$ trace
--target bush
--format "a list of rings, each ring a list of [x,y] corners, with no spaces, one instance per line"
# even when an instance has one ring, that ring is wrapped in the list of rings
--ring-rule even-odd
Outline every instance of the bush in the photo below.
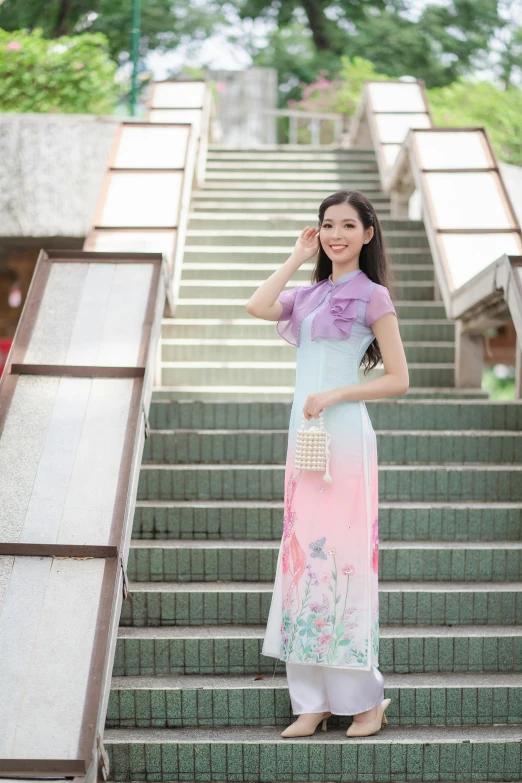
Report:
[[[43,38],[41,29],[37,29],[29,33],[22,31],[7,32],[0,28],[0,112],[43,112],[109,114],[113,112],[118,99],[118,88],[114,79],[117,65],[109,59],[106,35],[98,33],[94,34],[86,33],[69,37],[65,36],[50,40]]]

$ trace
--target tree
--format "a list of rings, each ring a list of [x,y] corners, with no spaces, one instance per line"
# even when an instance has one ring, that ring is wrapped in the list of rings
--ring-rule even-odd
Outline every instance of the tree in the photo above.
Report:
[[[234,0],[241,18],[261,18],[278,26],[270,35],[266,49],[259,47],[254,56],[254,62],[261,65],[269,63],[280,71],[282,85],[290,85],[293,97],[299,97],[295,85],[303,80],[303,74],[307,72],[313,81],[326,69],[331,79],[341,70],[340,56],[361,57],[371,60],[379,71],[392,77],[411,75],[424,79],[428,86],[443,86],[470,72],[476,63],[486,60],[490,40],[494,33],[506,23],[498,14],[498,0],[451,0],[444,6],[436,4],[426,6],[418,19],[413,18],[407,0],[384,2],[380,0],[314,0],[309,2],[302,0]],[[290,57],[284,50],[285,39],[292,41],[293,53]]]
[[[85,32],[102,33],[108,38],[110,55],[116,62],[122,53],[128,53],[130,48],[132,19],[132,0],[33,0],[5,0],[0,6],[0,27],[9,31],[24,29],[28,31],[40,28],[44,37],[53,39],[64,35],[73,36]],[[196,5],[189,0],[148,0],[142,4],[141,36],[141,52],[144,56],[149,49],[169,50],[188,40],[203,40],[210,35],[215,25],[225,21],[225,16],[213,0],[204,5]]]

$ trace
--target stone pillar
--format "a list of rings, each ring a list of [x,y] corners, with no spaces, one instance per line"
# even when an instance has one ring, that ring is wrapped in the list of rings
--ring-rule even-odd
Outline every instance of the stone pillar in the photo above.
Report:
[[[459,319],[456,324],[456,344],[455,367],[455,383],[457,388],[481,388],[483,371],[484,337],[482,334],[474,334],[464,331],[464,323]]]

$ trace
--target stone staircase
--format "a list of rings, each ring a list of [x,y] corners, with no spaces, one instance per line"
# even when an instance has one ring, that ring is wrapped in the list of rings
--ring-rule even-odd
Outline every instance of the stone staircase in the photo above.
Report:
[[[152,437],[146,441],[128,570],[131,592],[123,607],[105,735],[114,781],[509,781],[522,780],[522,524],[522,403],[490,402],[485,391],[454,388],[454,326],[434,296],[434,272],[425,231],[421,222],[390,220],[388,195],[380,190],[373,151],[239,150],[210,148],[206,189],[194,193],[178,310],[175,319],[165,319],[162,336],[162,387],[155,392],[150,414]],[[404,397],[366,403],[378,438],[380,507],[380,666],[385,678],[389,725],[375,737],[348,739],[344,733],[350,718],[334,718],[327,733],[294,740],[281,739],[280,730],[292,720],[283,664],[260,656],[282,528],[284,462],[294,374],[294,351],[276,333],[274,324],[249,317],[243,306],[255,287],[286,259],[302,226],[315,223],[318,204],[325,193],[348,185],[362,189],[376,205],[384,227],[399,284],[395,302],[410,369],[410,390]],[[298,283],[309,282],[310,264],[296,274]]]

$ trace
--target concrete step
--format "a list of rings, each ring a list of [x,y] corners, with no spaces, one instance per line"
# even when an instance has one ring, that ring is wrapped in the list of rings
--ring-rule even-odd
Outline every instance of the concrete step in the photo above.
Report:
[[[165,362],[174,361],[237,361],[269,362],[286,361],[295,356],[294,347],[285,342],[277,335],[271,339],[221,338],[166,338],[161,340],[161,360]],[[411,341],[403,340],[403,345],[408,362],[450,363],[455,361],[455,345],[453,341]]]
[[[107,728],[161,728],[271,726],[286,726],[293,720],[286,676],[280,675],[257,679],[247,675],[182,675],[113,677],[106,722]],[[391,674],[386,677],[386,695],[392,702],[386,713],[390,726],[455,726],[500,724],[515,725],[522,732],[522,675],[515,673],[429,673]],[[349,716],[332,716],[328,723],[333,727],[345,727],[351,723]]]
[[[211,463],[223,462],[231,464],[285,463],[287,455],[288,429],[282,429],[201,429],[189,428],[185,429],[154,429],[145,444],[143,455],[143,463],[159,462],[172,464]],[[451,463],[522,464],[522,439],[518,431],[432,430],[376,430],[379,459],[380,464]]]
[[[223,626],[119,628],[113,675],[118,676],[206,675],[244,674],[285,674],[285,663],[261,654],[262,644],[266,628],[262,626]],[[522,672],[522,626],[394,626],[380,624],[379,668],[383,675],[390,673],[410,674],[415,673]],[[386,688],[390,687],[386,676]]]
[[[265,384],[271,387],[275,386],[291,388],[295,388],[295,361],[272,361],[268,362],[254,361],[161,361],[162,382],[166,385],[202,386],[219,387],[237,385],[250,385],[256,388]],[[437,362],[435,363],[410,363],[408,367],[410,383],[415,387],[455,386],[455,371],[453,362],[447,363]],[[359,369],[359,378],[360,382],[382,376],[384,367],[377,367],[366,376]]]
[[[207,280],[230,280],[247,281],[252,279],[257,280],[265,280],[282,265],[277,263],[254,263],[247,258],[234,263],[221,261],[207,260],[196,262],[186,262],[183,266],[183,282],[194,281],[203,282]],[[414,282],[419,281],[433,283],[434,279],[434,269],[432,264],[403,264],[397,263],[392,266],[396,279]],[[293,284],[306,285],[312,285],[313,264],[304,264],[294,274],[291,279]]]
[[[130,600],[123,601],[120,625],[124,627],[135,627],[233,625],[267,625],[274,582],[238,582],[130,583]],[[474,626],[501,625],[505,626],[522,625],[522,582],[406,582],[379,583],[379,615],[381,624],[399,626],[465,625]]]
[[[288,246],[291,252],[300,232],[296,230],[290,230],[280,231],[267,228],[259,229],[234,228],[208,229],[187,229],[185,251],[197,245],[214,245],[237,246],[251,248],[267,245],[274,248]],[[385,235],[385,241],[388,246],[393,248],[404,247],[419,247],[424,248],[428,247],[428,238],[424,229],[418,230],[405,229],[403,230],[388,230]]]
[[[390,724],[377,735],[359,738],[346,738],[344,728],[333,728],[325,733],[319,731],[312,737],[295,739],[281,738],[279,727],[256,727],[180,729],[108,729],[103,740],[109,756],[113,781],[204,780],[270,783],[285,774],[287,780],[322,781],[371,781],[375,783],[387,783],[391,781],[452,780],[514,781],[522,779],[521,747],[522,725],[468,726],[403,726]]]
[[[225,385],[209,387],[205,384],[198,385],[190,384],[186,385],[174,384],[153,387],[154,401],[222,402],[226,404],[244,402],[291,402],[294,392],[294,386],[275,386],[265,387],[261,386]],[[489,394],[485,389],[445,387],[415,387],[411,386],[406,395],[400,395],[401,400],[404,396],[409,400],[425,400],[431,403],[441,400],[478,400],[489,401]]]
[[[129,578],[136,582],[207,582],[226,581],[249,582],[269,581],[274,579],[280,545],[278,541],[205,541],[169,540],[157,541],[135,540],[131,542],[127,570]],[[485,540],[480,542],[416,541],[381,541],[379,545],[379,579],[389,582],[403,581],[468,582],[512,582],[522,579],[522,541],[491,541]]]
[[[522,500],[522,465],[449,464],[443,465],[379,466],[379,484],[380,498],[384,501],[434,501],[438,502],[491,501],[496,502],[507,501],[516,502]],[[274,500],[283,498],[284,465],[235,465],[218,463],[205,465],[171,465],[167,464],[143,465],[139,476],[138,495],[139,500]],[[326,492],[328,488],[318,473],[317,485],[319,490]]]
[[[446,430],[471,430],[480,433],[491,430],[522,431],[522,402],[460,399],[436,400],[408,399],[408,393],[400,399],[367,400],[365,404],[375,430],[432,430],[440,428]],[[149,414],[150,425],[156,429],[182,428],[187,429],[270,429],[287,428],[291,410],[291,402],[253,403],[239,401],[234,403],[229,401],[217,402],[163,400],[156,398],[152,402]]]
[[[143,500],[137,502],[133,523],[133,538],[147,540],[181,539],[190,540],[281,540],[284,514],[283,501],[193,501]],[[491,540],[522,541],[522,506],[516,502],[498,502],[494,503],[472,502],[461,503],[435,502],[381,501],[379,505],[379,540],[412,541],[470,541]]]
[[[178,338],[195,340],[208,339],[217,339],[221,341],[236,338],[239,333],[243,339],[274,339],[276,332],[274,322],[253,318],[247,314],[245,318],[232,319],[178,318],[163,318],[161,336],[165,340]],[[401,319],[400,330],[403,341],[439,341],[454,342],[455,336],[455,322],[443,319]]]
[[[247,301],[265,281],[269,275],[252,280],[226,280],[220,279],[192,280],[182,279],[179,290],[180,299],[189,299],[196,296],[205,299],[213,300],[218,299],[239,299]],[[435,285],[433,281],[416,281],[402,280],[397,283],[394,300],[425,301],[434,301]],[[287,283],[286,290],[294,288],[295,283]]]

